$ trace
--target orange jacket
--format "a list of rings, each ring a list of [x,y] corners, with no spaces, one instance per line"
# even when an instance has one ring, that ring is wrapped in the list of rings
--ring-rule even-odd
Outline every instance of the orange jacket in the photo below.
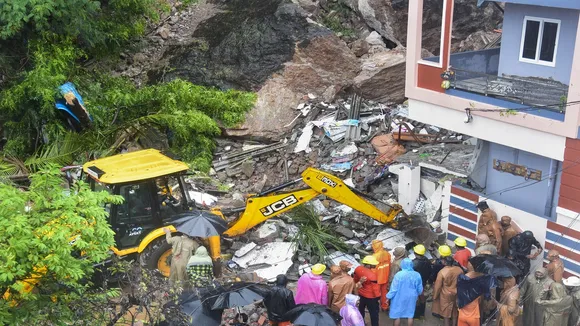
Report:
[[[374,252],[373,256],[379,261],[379,266],[378,264],[376,268],[377,278],[377,284],[384,284],[388,283],[390,271],[391,256],[390,253],[383,248],[383,242],[379,240],[373,240],[372,247]]]

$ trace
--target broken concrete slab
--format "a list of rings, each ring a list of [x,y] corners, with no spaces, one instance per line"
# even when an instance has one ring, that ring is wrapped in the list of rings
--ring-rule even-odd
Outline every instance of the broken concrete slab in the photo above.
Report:
[[[272,221],[267,221],[261,225],[254,234],[260,239],[266,239],[273,238],[278,234],[279,230],[276,222]]]
[[[340,225],[339,225],[334,228],[334,231],[341,235],[342,235],[349,239],[353,238],[355,235],[354,231],[349,229],[344,226]]]
[[[360,265],[356,258],[354,256],[344,253],[340,251],[336,251],[336,252],[330,254],[325,257],[324,258],[327,263],[331,266],[334,265],[339,265],[340,261],[344,260],[349,261],[352,265],[352,269],[351,267],[350,273],[354,272],[354,269]]]
[[[234,257],[232,260],[242,268],[247,268],[253,266],[258,266],[263,264],[268,266],[272,266],[291,259],[293,257],[295,250],[295,245],[290,242],[270,242],[272,243],[267,243],[261,246],[257,246],[242,257]]]
[[[270,266],[262,268],[256,269],[254,271],[258,276],[267,280],[272,281],[276,279],[277,275],[286,274],[291,267],[292,267],[293,263],[292,259],[288,259],[280,262],[275,263]]]
[[[397,247],[405,247],[409,242],[410,244],[414,240],[404,234],[406,233],[390,228],[386,228],[377,235],[376,240],[383,241],[383,246],[385,249],[392,250]],[[370,250],[370,245],[369,248]]]
[[[254,161],[248,160],[250,161],[244,161],[241,166],[241,169],[244,174],[249,178],[253,175],[255,169],[254,164],[255,164]]]
[[[252,250],[257,246],[257,244],[253,242],[251,242],[243,246],[233,254],[236,257],[242,257]]]
[[[416,152],[410,151],[395,158],[394,161],[398,163],[410,163],[445,173],[461,177],[467,177],[470,173],[470,163],[475,151],[475,146],[462,144],[438,144],[436,145],[428,145],[418,148]]]

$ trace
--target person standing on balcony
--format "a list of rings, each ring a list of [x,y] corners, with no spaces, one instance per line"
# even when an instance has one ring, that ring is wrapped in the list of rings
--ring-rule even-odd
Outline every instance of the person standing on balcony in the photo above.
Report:
[[[486,234],[489,238],[491,244],[495,246],[498,252],[501,252],[502,246],[502,230],[500,225],[497,220],[497,215],[494,211],[489,208],[488,204],[484,201],[483,201],[479,203],[478,202],[477,207],[482,213],[478,223],[478,234]]]

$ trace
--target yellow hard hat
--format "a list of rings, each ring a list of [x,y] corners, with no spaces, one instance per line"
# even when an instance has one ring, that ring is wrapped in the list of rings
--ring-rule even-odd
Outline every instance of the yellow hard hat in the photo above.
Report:
[[[324,264],[320,264],[321,263],[317,264],[314,264],[316,265],[312,266],[311,270],[313,274],[318,275],[322,274],[326,269],[326,266]]]
[[[465,239],[461,237],[457,237],[454,241],[454,243],[458,246],[462,247],[466,247],[467,245],[467,243]]]
[[[375,266],[379,264],[378,260],[375,257],[371,255],[367,256],[365,256],[362,261],[362,264],[372,265]]]
[[[413,249],[414,253],[421,255],[424,255],[426,251],[426,248],[421,244],[417,244]]]
[[[451,248],[449,246],[445,245],[441,245],[440,247],[439,245],[438,251],[441,256],[442,257],[446,257],[451,256]]]

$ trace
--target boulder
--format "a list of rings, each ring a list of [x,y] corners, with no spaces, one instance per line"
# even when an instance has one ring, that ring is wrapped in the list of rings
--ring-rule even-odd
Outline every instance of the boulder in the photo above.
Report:
[[[402,46],[402,43],[398,39],[391,23],[393,22],[393,18],[395,14],[390,0],[346,0],[345,4],[360,15],[369,27],[380,34],[380,35],[390,42],[389,47],[393,47]]]
[[[331,101],[339,91],[351,85],[352,81],[357,75],[360,69],[358,60],[346,44],[334,34],[326,34],[296,44],[294,54],[291,61],[287,62],[282,70],[269,78],[258,92],[258,99],[256,105],[248,114],[244,123],[241,128],[234,130],[227,130],[226,134],[240,136],[255,136],[275,139],[292,128],[292,122],[297,116],[296,108],[303,99],[304,94],[313,93],[322,97],[323,101]]]
[[[369,52],[370,47],[369,43],[365,40],[357,40],[351,44],[351,49],[355,56],[360,57]]]
[[[362,61],[362,70],[358,76],[354,78],[354,86],[359,89],[363,97],[367,99],[385,103],[390,102],[398,103],[403,101],[405,97],[405,51],[392,50],[375,53]]]

